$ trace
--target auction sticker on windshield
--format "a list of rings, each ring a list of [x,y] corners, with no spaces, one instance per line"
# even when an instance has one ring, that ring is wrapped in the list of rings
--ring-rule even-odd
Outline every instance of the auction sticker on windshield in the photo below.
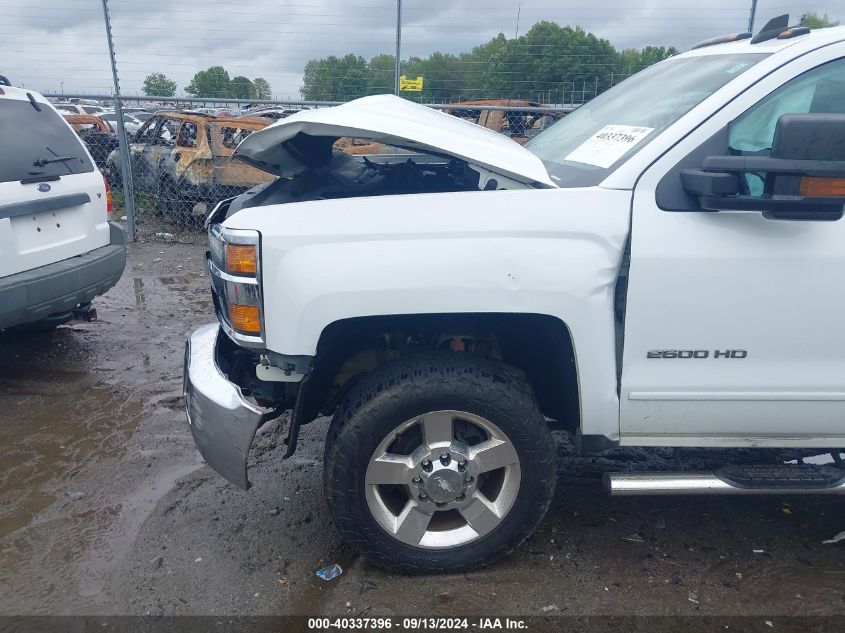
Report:
[[[565,157],[567,161],[577,162],[604,168],[608,168],[639,143],[655,128],[637,126],[613,124],[615,125],[606,125]]]

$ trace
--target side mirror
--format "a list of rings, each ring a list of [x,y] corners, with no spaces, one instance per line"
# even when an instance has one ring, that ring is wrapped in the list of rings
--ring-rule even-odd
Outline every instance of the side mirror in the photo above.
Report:
[[[840,220],[845,214],[845,114],[784,114],[777,120],[771,156],[712,156],[705,159],[701,169],[686,169],[681,172],[682,186],[686,192],[698,198],[701,208],[708,211],[743,211],[760,212],[768,219],[801,220]],[[740,178],[743,173],[760,174],[765,180],[763,196],[741,195]]]

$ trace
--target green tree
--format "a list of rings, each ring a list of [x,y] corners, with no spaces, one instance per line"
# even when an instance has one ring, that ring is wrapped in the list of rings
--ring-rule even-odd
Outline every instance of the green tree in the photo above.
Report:
[[[800,25],[815,29],[836,26],[840,24],[840,20],[832,21],[828,14],[820,15],[814,12],[809,12],[802,15],[800,19]]]
[[[253,82],[245,76],[236,76],[230,81],[229,88],[229,96],[236,99],[253,99],[256,97],[256,93]]]
[[[177,86],[176,82],[170,79],[162,73],[157,72],[149,75],[145,78],[142,87],[144,94],[150,96],[157,96],[170,97],[175,95]]]
[[[618,83],[627,77],[651,65],[674,55],[680,52],[674,47],[665,47],[647,46],[641,50],[631,49],[625,49],[619,52],[616,64],[613,70],[612,85]]]
[[[465,93],[464,63],[455,55],[436,52],[424,59],[414,57],[403,65],[403,74],[411,78],[424,77],[423,93],[405,93],[406,97],[426,102],[447,102],[462,98]]]
[[[368,62],[367,69],[367,94],[378,94],[393,93],[394,89],[395,65],[395,56],[391,54],[379,54],[374,57]]]
[[[599,38],[579,27],[562,26],[550,21],[541,21],[532,26],[530,30],[511,43],[505,63],[506,71],[503,82],[506,87],[504,96],[556,101],[573,90],[578,92],[580,98],[587,98],[607,88],[609,83],[609,76],[617,59],[618,52],[607,40]]]
[[[303,85],[300,91],[303,99],[310,100],[330,100],[332,92],[334,88],[333,73],[337,66],[338,62],[338,57],[331,56],[323,59],[311,59],[306,63],[303,74]]]
[[[501,33],[487,42],[459,55],[435,52],[427,57],[414,57],[402,61],[402,74],[408,77],[424,76],[423,93],[405,92],[403,96],[416,100],[443,102],[483,99],[514,98],[553,102],[588,99],[627,76],[678,52],[674,47],[656,46],[618,51],[607,41],[579,27],[562,26],[552,21],[542,21],[535,24],[523,35],[510,39]],[[367,94],[393,92],[394,58],[391,54],[377,55],[368,61],[350,54],[343,57],[332,56],[307,61],[301,94],[306,99],[344,100]]]
[[[231,81],[228,72],[221,66],[214,66],[196,73],[189,84],[185,88],[186,93],[195,97],[206,97],[229,98]]]
[[[367,62],[363,57],[349,54],[341,58],[330,56],[326,58],[309,60],[306,64],[303,76],[303,86],[300,91],[304,99],[311,100],[338,100],[343,101],[353,99],[367,94]]]
[[[259,100],[270,100],[272,97],[272,92],[271,87],[268,81],[260,76],[254,79],[252,83],[255,94],[255,98]]]
[[[641,69],[668,58],[674,55],[678,54],[679,50],[674,47],[665,47],[648,46],[639,51],[639,68]]]
[[[502,96],[509,90],[507,70],[506,66],[511,56],[515,40],[509,40],[500,32],[496,37],[484,44],[474,48],[471,52],[461,55],[461,61],[465,71],[466,89],[450,101],[478,98]]]

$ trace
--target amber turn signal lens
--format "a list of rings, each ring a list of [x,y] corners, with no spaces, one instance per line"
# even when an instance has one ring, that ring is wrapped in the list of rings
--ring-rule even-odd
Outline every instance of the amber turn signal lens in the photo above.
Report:
[[[110,186],[108,182],[105,178],[103,178],[106,194],[105,198],[107,206],[107,213],[112,215],[113,211],[113,200]]]
[[[799,195],[810,197],[845,197],[845,178],[804,177],[802,177],[800,182]]]
[[[227,272],[237,274],[256,274],[257,270],[257,250],[255,245],[226,244],[226,268]]]
[[[252,334],[260,334],[261,330],[260,315],[258,306],[253,306],[234,304],[229,304],[229,317],[232,327],[240,332]]]

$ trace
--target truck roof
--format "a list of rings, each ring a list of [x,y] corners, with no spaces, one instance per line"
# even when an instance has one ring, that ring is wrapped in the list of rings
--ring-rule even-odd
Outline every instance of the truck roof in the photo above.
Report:
[[[759,53],[782,54],[787,57],[794,58],[817,48],[845,40],[845,26],[839,26],[812,30],[810,32],[785,39],[780,39],[776,37],[757,43],[753,43],[753,39],[748,37],[736,41],[704,46],[684,52],[675,57],[694,57],[714,55],[752,53]]]

